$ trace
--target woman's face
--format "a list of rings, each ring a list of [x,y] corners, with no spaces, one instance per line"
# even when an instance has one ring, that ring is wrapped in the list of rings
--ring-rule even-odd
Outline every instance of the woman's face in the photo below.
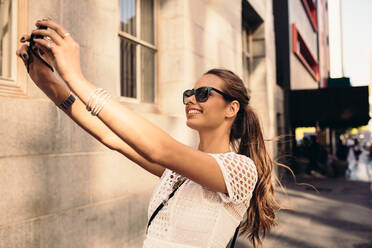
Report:
[[[199,131],[205,129],[214,129],[221,125],[224,121],[225,117],[225,108],[228,103],[222,95],[212,90],[207,101],[205,102],[197,102],[194,95],[188,98],[187,97],[185,108],[186,116],[187,120],[186,125],[191,128]],[[203,86],[210,86],[215,88],[223,92],[222,86],[225,82],[217,76],[213,74],[206,74],[201,77],[195,84],[193,90]]]

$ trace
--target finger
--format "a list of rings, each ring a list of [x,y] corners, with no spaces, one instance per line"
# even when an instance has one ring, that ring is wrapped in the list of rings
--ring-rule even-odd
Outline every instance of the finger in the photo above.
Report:
[[[20,42],[25,43],[23,42],[29,41],[31,36],[27,34],[25,35],[24,35],[20,38]]]
[[[22,45],[16,52],[17,56],[18,56],[23,60],[28,60],[29,58],[28,51],[27,53],[28,49],[28,45]]]
[[[38,48],[38,50],[41,56],[42,55],[43,55],[47,53],[46,51],[47,51],[44,47],[37,43],[35,43],[34,47]]]
[[[21,59],[25,66],[27,66],[27,63],[29,62],[27,62],[29,59],[28,53],[20,53],[18,50],[17,52],[17,56]]]
[[[69,32],[62,26],[58,24],[51,20],[41,20],[43,21],[39,21],[35,24],[37,27],[42,26],[47,26],[49,28],[54,30],[61,38],[68,39],[72,39],[71,36],[71,35],[66,36],[66,38],[64,35]]]
[[[35,47],[37,47],[40,55],[42,56],[44,60],[50,64],[53,63],[53,56],[52,52],[45,48],[41,45],[37,43],[35,43]]]
[[[46,29],[37,29],[33,31],[32,34],[37,35],[49,36],[53,41],[55,43],[58,45],[61,45],[63,43],[63,39],[54,31],[50,29],[44,30]]]
[[[43,46],[44,49],[48,49],[49,50],[53,53],[55,52],[56,46],[53,42],[49,41],[47,41],[44,39],[35,38],[34,41],[42,46]]]
[[[29,46],[25,44],[23,44],[19,49],[20,54],[22,54],[27,53],[28,49]]]

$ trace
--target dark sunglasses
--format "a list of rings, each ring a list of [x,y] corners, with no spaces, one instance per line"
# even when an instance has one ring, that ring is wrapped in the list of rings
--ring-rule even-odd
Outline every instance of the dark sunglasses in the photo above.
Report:
[[[183,102],[186,106],[186,100],[194,94],[197,102],[206,102],[208,99],[210,95],[210,92],[213,90],[222,95],[225,99],[229,100],[233,100],[236,99],[219,90],[215,88],[207,86],[206,86],[195,89],[189,89],[184,91],[183,94]]]

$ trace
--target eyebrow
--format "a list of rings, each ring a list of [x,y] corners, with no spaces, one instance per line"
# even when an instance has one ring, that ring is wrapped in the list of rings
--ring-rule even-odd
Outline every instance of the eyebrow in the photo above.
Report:
[[[216,89],[222,91],[222,90],[212,86],[201,86],[197,88],[191,88],[195,90],[199,88],[206,87],[211,87]]]

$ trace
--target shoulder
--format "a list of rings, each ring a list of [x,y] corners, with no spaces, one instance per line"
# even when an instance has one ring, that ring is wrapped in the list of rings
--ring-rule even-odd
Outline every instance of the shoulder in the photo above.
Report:
[[[246,155],[233,152],[228,152],[230,153],[223,153],[220,155],[226,159],[231,160],[237,162],[243,163],[247,163],[251,166],[256,167],[254,162],[250,157]]]
[[[241,166],[246,167],[251,173],[256,174],[257,174],[257,170],[256,166],[254,162],[251,158],[246,155],[242,154],[233,153],[232,156],[236,160],[240,163]]]
[[[248,170],[251,174],[256,174],[257,176],[257,169],[255,164],[253,160],[248,156],[243,154],[239,154],[234,152],[227,152],[229,153],[209,154],[212,155],[219,162],[226,165],[230,165],[236,168],[238,168],[242,169],[246,171]]]
[[[219,194],[225,202],[241,203],[249,199],[255,187],[258,177],[258,175],[254,161],[249,157],[242,154],[238,154],[234,152],[228,152],[230,153],[210,154],[215,157],[221,169],[225,182],[227,191],[227,195]]]

